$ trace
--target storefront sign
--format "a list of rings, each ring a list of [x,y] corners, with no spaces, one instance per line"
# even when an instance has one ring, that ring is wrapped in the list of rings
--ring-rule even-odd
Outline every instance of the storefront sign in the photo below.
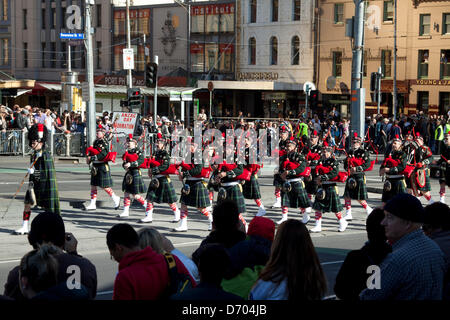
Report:
[[[393,80],[382,80],[381,83],[381,92],[384,93],[392,93],[393,91]],[[407,83],[407,81],[399,80],[401,81],[396,81],[397,91],[399,93],[405,94],[409,93],[408,81]]]
[[[426,85],[443,86],[450,86],[450,80],[442,80],[424,79],[419,79],[415,80],[411,80],[410,82],[410,85]]]
[[[127,135],[129,134],[133,134],[134,133],[137,117],[137,113],[115,112],[114,111],[113,118],[113,122],[114,132],[119,133],[123,133]]]
[[[238,72],[237,74],[237,78],[239,81],[252,80],[260,80],[273,81],[278,79],[278,73],[274,72]]]
[[[270,101],[273,100],[286,100],[287,94],[286,92],[263,92],[262,96],[262,100]]]

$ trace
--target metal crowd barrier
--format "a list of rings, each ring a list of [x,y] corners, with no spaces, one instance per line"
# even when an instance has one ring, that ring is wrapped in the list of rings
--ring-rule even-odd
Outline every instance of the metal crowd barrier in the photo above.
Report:
[[[23,139],[25,135],[23,131],[19,130],[8,130],[5,132],[0,132],[0,155],[19,155],[23,153]]]

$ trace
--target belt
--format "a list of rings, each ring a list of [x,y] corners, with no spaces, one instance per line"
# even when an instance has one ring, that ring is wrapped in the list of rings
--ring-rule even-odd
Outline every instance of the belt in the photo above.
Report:
[[[102,161],[95,160],[94,162],[93,160],[93,164],[106,164],[104,163],[106,162]]]
[[[387,175],[387,179],[395,179],[404,178],[404,175]]]
[[[204,179],[205,178],[190,177],[189,177],[185,179],[187,180],[185,181],[203,181]]]
[[[287,179],[286,181],[291,183],[294,182],[299,182],[303,180],[303,178],[296,178],[292,179]]]
[[[329,181],[326,181],[322,182],[322,185],[336,185],[336,182],[332,181],[334,182]]]
[[[226,182],[221,184],[221,185],[226,187],[231,186],[238,185],[239,183],[238,181],[234,181],[232,182]]]
[[[165,175],[158,174],[160,175],[156,175],[155,178],[157,178],[168,177]]]

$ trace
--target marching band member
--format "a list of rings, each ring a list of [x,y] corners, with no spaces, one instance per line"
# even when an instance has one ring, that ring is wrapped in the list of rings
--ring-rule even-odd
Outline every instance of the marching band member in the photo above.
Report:
[[[434,202],[431,196],[431,185],[428,165],[433,161],[432,152],[430,148],[424,145],[423,135],[422,137],[418,131],[416,134],[416,139],[417,147],[415,151],[415,172],[412,176],[411,180],[412,191],[416,196],[416,192],[419,199],[423,195],[430,205]],[[419,185],[422,184],[422,186]]]
[[[280,157],[286,154],[287,143],[289,140],[289,132],[286,126],[282,126],[280,129],[279,153]],[[281,208],[281,185],[279,184],[279,180],[274,176],[273,184],[275,187],[275,193],[276,201],[272,206],[272,208]]]
[[[370,168],[371,164],[370,160],[369,151],[362,147],[362,138],[358,136],[356,132],[352,138],[352,147],[347,154],[347,158],[344,163],[344,167],[349,173],[349,177],[346,182],[344,194],[346,214],[345,217],[346,221],[352,220],[351,205],[351,200],[357,200],[362,206],[366,210],[367,214],[371,214],[372,208],[367,203],[368,196],[367,193],[366,180],[364,171]]]
[[[156,142],[157,150],[155,153],[154,160],[158,164],[154,167],[148,169],[148,174],[150,178],[153,178],[148,189],[146,198],[147,202],[146,211],[146,217],[139,221],[143,223],[151,223],[153,216],[153,202],[160,203],[168,203],[174,214],[174,218],[172,222],[178,222],[180,219],[180,212],[176,204],[177,198],[175,190],[169,177],[169,174],[177,174],[177,171],[169,171],[173,168],[176,169],[176,166],[170,164],[170,156],[165,147],[166,141],[159,133]]]
[[[440,202],[445,203],[445,197],[446,191],[445,193],[446,186],[450,186],[450,134],[446,134],[444,140],[444,145],[441,146],[440,151],[440,159],[434,162],[440,164],[441,169],[440,181],[439,179],[440,187]]]
[[[209,178],[210,172],[210,168],[205,166],[202,159],[202,163],[195,164],[195,153],[197,152],[198,144],[193,141],[190,143],[191,163],[187,164],[183,162],[181,164],[181,171],[179,175],[181,181],[186,180],[183,184],[180,200],[181,204],[181,208],[180,223],[179,227],[172,229],[176,232],[186,232],[188,229],[187,224],[188,210],[188,206],[197,208],[202,214],[208,218],[209,223],[208,230],[212,230],[212,220],[211,203],[208,192],[206,179]]]
[[[384,184],[382,196],[383,207],[386,202],[396,195],[400,193],[406,193],[406,187],[405,178],[403,174],[407,164],[407,156],[402,149],[402,142],[398,135],[396,135],[393,140],[392,145],[392,149],[389,155],[385,159],[382,164],[380,168],[379,175],[383,177],[386,173],[386,180]]]
[[[338,188],[336,185],[335,179],[339,173],[338,169],[339,165],[338,161],[333,156],[333,147],[329,146],[323,147],[323,157],[315,169],[317,175],[316,179],[319,187],[312,209],[316,210],[315,217],[315,226],[309,231],[314,232],[321,232],[322,213],[331,212],[335,213],[339,223],[338,232],[344,232],[349,222],[343,217],[341,212],[343,208],[340,202]]]
[[[309,142],[303,149],[303,153],[307,162],[307,166],[311,167],[311,174],[304,179],[306,187],[307,194],[309,199],[312,205],[312,196],[317,194],[318,187],[315,173],[315,169],[319,162],[322,156],[322,146],[319,142],[319,137],[317,131],[314,130],[311,135]],[[307,208],[306,214],[310,214],[309,213]]]
[[[103,126],[99,125],[96,134],[96,139],[91,147],[87,148],[87,156],[86,160],[87,164],[92,164],[91,169],[91,201],[89,206],[85,207],[85,210],[96,210],[97,192],[97,187],[101,188],[110,196],[114,203],[114,207],[117,211],[120,205],[120,197],[115,194],[111,187],[113,186],[113,181],[111,177],[110,168],[108,162],[112,160],[109,157],[110,154],[109,149],[109,143],[105,137],[106,130]]]
[[[306,211],[307,208],[311,212],[311,205],[306,192],[304,183],[301,174],[306,170],[306,161],[304,156],[300,153],[295,151],[297,146],[296,140],[291,139],[287,144],[287,154],[280,158],[280,180],[283,182],[283,186],[281,190],[282,204],[282,218],[277,223],[278,225],[287,220],[288,218],[288,208],[300,208],[300,212],[304,214],[302,221],[305,225],[309,221],[310,217]]]
[[[250,181],[244,183],[243,188],[243,195],[245,199],[253,199],[257,205],[258,209],[256,216],[263,216],[267,213],[262,202],[261,197],[260,187],[257,174],[261,166],[255,163],[250,163],[250,148],[252,144],[250,136],[245,138],[246,147],[245,152],[245,159],[246,163],[244,169],[250,170],[251,174]]]
[[[14,232],[14,234],[21,235],[28,234],[29,230],[29,222],[31,214],[31,208],[36,205],[51,213],[60,214],[60,207],[59,196],[53,159],[50,154],[46,149],[45,143],[47,140],[48,132],[46,127],[42,124],[34,124],[29,130],[28,135],[29,145],[32,149],[32,153],[30,159],[31,166],[28,170],[29,177],[29,188],[25,196],[23,216],[23,223],[22,227]]]
[[[144,156],[137,144],[137,140],[133,138],[131,133],[127,138],[127,149],[122,158],[123,162],[122,166],[126,171],[122,185],[122,190],[124,193],[124,205],[123,212],[118,216],[121,218],[129,217],[129,210],[131,203],[131,196],[146,208],[146,200],[139,194],[147,192],[146,190],[140,167],[144,162]]]

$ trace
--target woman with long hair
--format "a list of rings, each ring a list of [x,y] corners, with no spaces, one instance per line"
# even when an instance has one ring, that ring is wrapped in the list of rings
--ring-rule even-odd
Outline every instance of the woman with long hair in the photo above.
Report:
[[[324,296],[327,290],[327,281],[308,231],[304,224],[299,220],[288,219],[279,226],[271,249],[271,255],[265,267],[261,272],[256,283],[252,289],[249,296],[249,300],[287,300],[291,301],[306,300],[321,300]]]

